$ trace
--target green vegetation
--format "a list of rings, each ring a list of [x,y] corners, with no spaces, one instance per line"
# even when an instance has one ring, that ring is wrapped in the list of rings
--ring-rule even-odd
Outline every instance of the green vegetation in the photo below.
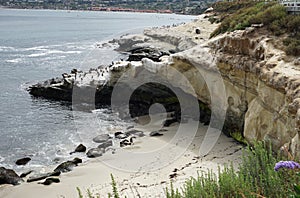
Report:
[[[221,25],[210,35],[213,37],[219,34],[236,30],[242,30],[249,27],[253,24],[263,24],[266,29],[272,34],[276,36],[280,36],[283,35],[288,37],[282,41],[285,47],[285,52],[289,55],[300,56],[300,15],[289,15],[287,12],[285,7],[274,2],[267,3],[263,2],[245,1],[237,2],[217,2],[214,6],[215,11],[219,13],[220,17]]]
[[[87,193],[87,198],[100,198],[100,196],[96,196],[96,197],[92,195],[91,191],[89,189],[85,192]],[[84,198],[85,197],[82,193],[79,187],[76,188],[76,189],[78,193],[78,197],[80,198]]]
[[[290,197],[296,198],[300,198],[300,185],[296,185],[295,183],[294,187],[295,193],[290,195],[292,196]]]
[[[111,175],[112,185],[113,191],[113,195],[109,194],[108,197],[110,198],[111,197],[116,198],[120,198],[118,192],[116,183],[114,178],[112,174]]]
[[[276,171],[274,169],[275,164],[281,160],[286,160],[286,158],[280,155],[274,155],[271,150],[271,147],[261,143],[256,143],[253,147],[249,146],[244,151],[242,162],[239,166],[237,172],[232,165],[226,166],[223,170],[219,169],[218,174],[213,173],[211,170],[207,172],[203,172],[196,178],[192,178],[186,181],[185,185],[180,189],[174,189],[172,182],[170,188],[166,188],[166,198],[197,198],[201,197],[205,198],[209,198],[213,197],[217,198],[232,197],[240,198],[251,197],[255,198],[260,197],[281,198],[285,197],[296,198],[300,198],[300,174],[299,169],[288,169],[282,168]],[[107,195],[110,198],[120,198],[114,177],[111,174],[112,184],[112,194]],[[83,197],[79,189],[77,188],[79,198]],[[88,198],[94,198],[89,192],[88,194]]]
[[[83,198],[82,192],[81,191],[79,187],[76,188],[76,189],[78,193],[79,198]]]
[[[245,145],[248,145],[248,143],[244,137],[242,136],[241,132],[233,132],[229,134],[231,135],[230,136],[238,142]]]
[[[291,197],[297,197],[298,190],[298,186],[293,184],[299,184],[300,180],[299,173],[296,173],[295,170],[279,170],[278,172],[274,171],[274,165],[283,158],[279,156],[277,157],[272,154],[270,147],[264,145],[261,143],[255,145],[254,148],[248,147],[245,151],[245,153],[237,172],[234,169],[232,165],[224,168],[224,170],[219,170],[218,176],[210,171],[207,173],[203,173],[196,178],[192,178],[186,182],[181,191],[174,190],[172,185],[170,190],[166,189],[167,198],[177,198],[186,197],[190,198],[209,197],[242,197],[240,198],[249,197],[270,197],[274,198]]]

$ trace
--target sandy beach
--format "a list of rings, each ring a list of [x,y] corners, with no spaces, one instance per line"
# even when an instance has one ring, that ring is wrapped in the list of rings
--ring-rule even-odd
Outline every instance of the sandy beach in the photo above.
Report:
[[[8,185],[0,187],[0,193],[1,197],[10,198],[25,197],[23,198],[40,197],[50,198],[57,197],[79,197],[75,187],[80,188],[84,195],[88,188],[94,195],[100,195],[100,197],[107,197],[107,193],[112,192],[110,173],[114,176],[121,196],[134,197],[164,197],[165,193],[165,188],[170,186],[171,180],[175,188],[176,187],[180,188],[184,184],[185,180],[191,177],[197,177],[197,175],[212,169],[213,173],[218,171],[218,167],[222,168],[226,164],[232,163],[236,166],[239,164],[242,153],[242,146],[238,144],[231,138],[226,137],[222,134],[219,138],[215,146],[207,156],[199,158],[199,149],[208,126],[200,125],[193,141],[186,150],[182,149],[183,153],[177,156],[172,154],[169,149],[163,148],[167,145],[173,147],[177,146],[170,143],[178,131],[178,123],[172,126],[163,128],[162,136],[154,137],[145,136],[134,141],[134,145],[118,149],[114,155],[108,152],[101,157],[94,159],[87,163],[82,164],[74,168],[73,172],[63,173],[60,177],[61,183],[48,186],[44,186],[36,182],[30,183],[24,183],[18,186],[10,187]],[[157,159],[157,161],[152,161],[147,158],[147,153],[159,150],[160,156],[171,156],[175,159],[167,164],[169,165],[157,166],[157,164],[162,164],[165,159]],[[147,134],[161,126],[159,120],[156,121],[144,127],[140,125],[137,129],[144,131]],[[138,153],[143,153],[137,157],[124,157],[123,152],[129,153],[133,156]],[[189,125],[189,123],[180,125]],[[145,117],[142,119],[149,119]]]

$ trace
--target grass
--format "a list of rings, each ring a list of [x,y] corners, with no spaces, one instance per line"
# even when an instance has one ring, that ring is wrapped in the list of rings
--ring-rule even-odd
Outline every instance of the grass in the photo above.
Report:
[[[111,173],[111,178],[112,184],[111,182],[112,188],[112,193],[108,193],[108,198],[120,198],[117,187],[117,185],[114,178],[112,174]],[[76,189],[78,194],[78,198],[86,198],[84,197],[91,198],[100,198],[100,195],[94,196],[90,190],[88,189],[87,188],[86,195],[85,197],[82,193],[82,192],[78,186]]]
[[[118,193],[117,186],[114,178],[112,174],[111,175],[112,185],[113,191],[112,195],[110,194],[107,196],[110,198],[111,197],[116,198],[120,198],[119,194]]]
[[[237,2],[219,2],[214,4],[215,11],[219,13],[221,23],[219,27],[211,34],[211,37],[227,32],[231,32],[235,30],[243,30],[253,24],[263,24],[268,31],[275,36],[282,36],[288,37],[282,41],[285,47],[285,51],[287,55],[300,56],[300,15],[289,15],[287,12],[285,7],[275,2],[268,2],[270,3],[251,1],[239,1]],[[211,19],[211,23],[216,20]]]
[[[179,193],[179,190],[170,189],[166,189],[167,198],[177,198],[186,197],[190,198],[209,197],[242,197],[240,198],[249,197],[268,197],[277,198],[292,197],[296,195],[298,189],[296,184],[300,184],[300,179],[299,174],[292,170],[286,170],[274,171],[274,164],[284,158],[278,156],[274,156],[271,151],[270,147],[260,143],[252,147],[248,147],[245,151],[242,162],[237,171],[235,171],[232,165],[225,167],[223,171],[219,170],[218,176],[210,171],[204,174],[198,175],[198,177],[189,179]]]
[[[165,189],[166,194],[166,198],[247,198],[259,198],[257,197],[283,198],[287,197],[294,198],[300,198],[300,172],[296,170],[291,170],[281,169],[275,172],[274,167],[277,162],[281,160],[287,160],[287,158],[277,154],[272,153],[271,147],[263,143],[257,143],[253,146],[248,146],[244,151],[242,162],[236,171],[232,164],[226,166],[222,171],[219,167],[218,174],[214,173],[210,170],[203,172],[194,178],[192,177],[186,181],[185,185],[180,189],[175,189],[171,182],[170,187]],[[112,193],[107,194],[109,198],[120,198],[114,177],[111,174],[112,186]],[[79,198],[84,198],[79,188],[77,188]],[[95,198],[88,190],[87,195],[88,198]]]

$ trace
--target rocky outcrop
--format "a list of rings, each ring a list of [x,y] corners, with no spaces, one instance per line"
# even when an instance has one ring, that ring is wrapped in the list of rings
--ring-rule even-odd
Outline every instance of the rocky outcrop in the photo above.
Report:
[[[19,159],[15,162],[16,164],[17,165],[26,165],[30,160],[31,162],[31,158],[27,157]]]
[[[294,63],[295,58],[285,61],[286,57],[283,51],[277,49],[274,45],[277,38],[266,37],[264,34],[257,34],[253,27],[245,31],[239,31],[226,35],[211,43],[212,47],[217,51],[218,57],[217,66],[227,84],[227,95],[233,97],[236,102],[236,106],[247,103],[247,108],[239,112],[244,115],[243,121],[245,138],[251,142],[258,140],[262,140],[271,142],[275,150],[282,148],[287,149],[294,155],[300,156],[300,141],[299,137],[300,129],[300,107],[299,102],[300,96],[298,93],[300,89],[300,72],[298,67]]]
[[[70,160],[62,163],[54,169],[54,172],[57,173],[67,172],[72,171],[74,167],[78,166],[79,163],[82,163],[82,159],[78,158],[74,158],[73,160]]]
[[[13,170],[4,168],[5,167],[0,167],[0,185],[3,184],[8,184],[17,185],[21,183],[23,181]]]
[[[43,182],[38,183],[38,184],[49,185],[53,183],[60,183],[60,179],[56,178],[51,178],[53,177],[49,178],[45,178],[47,179]]]
[[[93,138],[93,141],[96,143],[102,143],[106,142],[110,139],[112,138],[107,134],[101,134]]]
[[[228,135],[238,132],[250,142],[261,140],[271,142],[275,150],[283,149],[288,149],[294,156],[300,156],[300,141],[299,137],[300,129],[300,97],[299,93],[300,87],[300,72],[294,60],[290,61],[285,61],[285,55],[283,51],[276,49],[273,45],[275,39],[262,34],[258,34],[254,28],[250,28],[244,31],[237,31],[217,37],[204,44],[171,56],[166,62],[166,64],[158,63],[148,60],[144,60],[145,68],[149,67],[156,68],[154,72],[164,76],[171,81],[173,86],[178,86],[188,93],[194,94],[198,99],[207,104],[212,108],[213,105],[221,111],[226,111],[223,131]],[[194,92],[187,88],[188,84],[182,84],[183,77],[187,78],[196,92]],[[212,104],[211,97],[217,98],[223,105]],[[174,68],[180,72],[180,75],[172,74],[169,68]],[[222,88],[225,92],[222,96],[221,92]],[[217,83],[211,83],[212,78]]]
[[[78,152],[85,152],[86,150],[86,146],[82,145],[84,144],[79,144],[75,149],[74,151],[70,152],[70,154],[72,154]]]
[[[100,148],[93,148],[89,150],[88,150],[87,154],[86,154],[88,158],[94,158],[102,156],[104,153],[104,149]]]
[[[52,176],[59,176],[61,172],[51,172],[47,173],[44,173],[31,176],[27,179],[27,181],[28,183],[42,180]]]
[[[161,57],[165,55],[170,55],[170,53],[165,51],[158,50],[157,48],[145,47],[139,47],[141,48],[136,48],[129,51],[130,53],[128,58],[127,61],[140,61],[144,58],[148,58],[154,61],[159,62]]]

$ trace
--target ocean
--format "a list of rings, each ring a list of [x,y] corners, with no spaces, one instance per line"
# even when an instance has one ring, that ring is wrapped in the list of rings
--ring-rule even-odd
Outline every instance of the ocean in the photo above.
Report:
[[[1,69],[0,76],[0,166],[21,171],[33,168],[41,168],[75,157],[68,154],[80,143],[93,147],[91,138],[100,132],[117,129],[123,130],[131,123],[121,120],[108,109],[101,109],[90,112],[74,112],[70,104],[31,97],[26,90],[28,86],[37,82],[56,77],[75,68],[87,70],[100,64],[107,64],[114,60],[120,59],[124,56],[113,50],[113,46],[99,47],[102,41],[110,40],[124,34],[141,32],[143,28],[148,27],[177,24],[190,21],[196,17],[171,14],[101,12],[82,11],[24,10],[0,9],[0,65]],[[24,167],[17,167],[14,162],[20,158],[29,156],[33,159]]]

